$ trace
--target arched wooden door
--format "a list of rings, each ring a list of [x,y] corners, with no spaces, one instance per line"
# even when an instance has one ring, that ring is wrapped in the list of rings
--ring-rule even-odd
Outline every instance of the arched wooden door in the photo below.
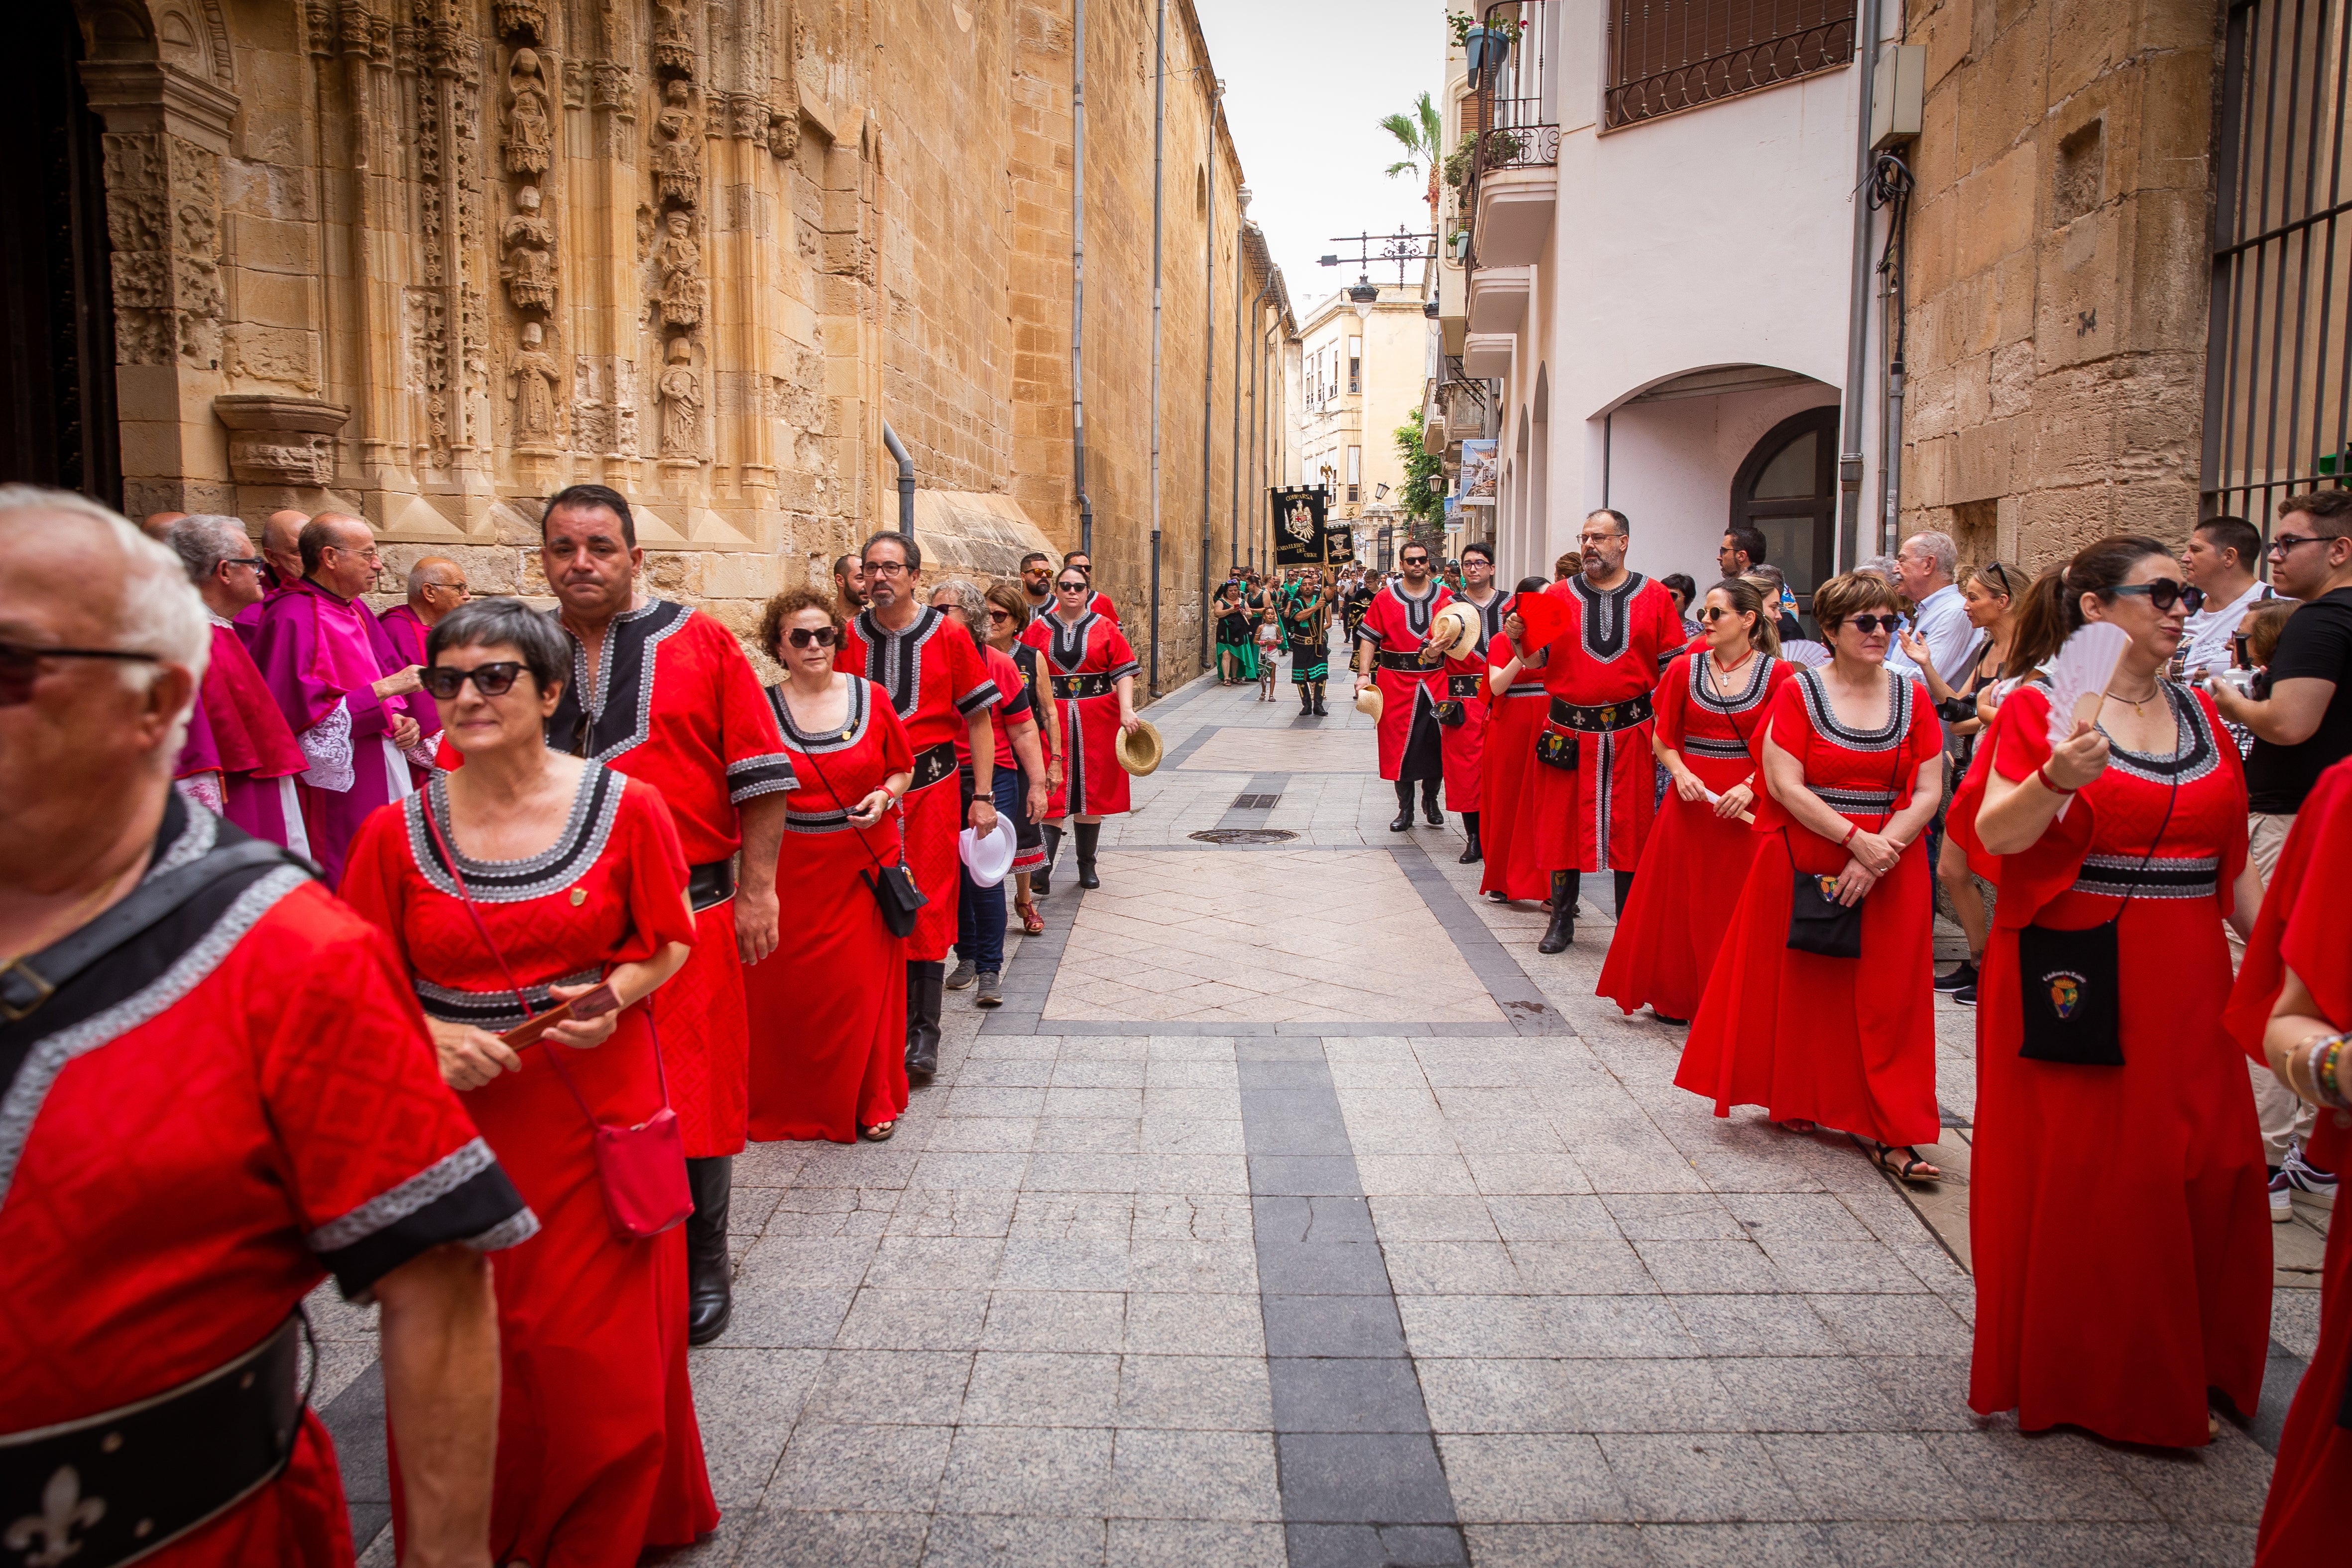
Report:
[[[1781,570],[1808,614],[1813,590],[1832,574],[1836,510],[1836,446],[1839,409],[1833,404],[1805,411],[1780,422],[1757,442],[1736,473],[1730,494],[1729,522],[1753,524],[1768,540],[1768,560]]]
[[[88,107],[79,77],[81,37],[68,0],[38,0],[11,27],[8,90],[0,94],[0,144],[11,152],[0,163],[0,340],[8,345],[0,367],[0,477],[79,490],[120,508],[122,497],[114,376],[116,352],[100,119]]]

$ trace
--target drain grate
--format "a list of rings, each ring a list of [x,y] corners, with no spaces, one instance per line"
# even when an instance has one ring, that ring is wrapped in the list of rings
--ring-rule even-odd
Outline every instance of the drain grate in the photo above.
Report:
[[[1298,836],[1292,831],[1258,828],[1221,828],[1194,832],[1187,836],[1192,840],[1219,845],[1259,845],[1286,842],[1294,839]]]
[[[1272,810],[1282,797],[1279,794],[1244,794],[1234,796],[1230,809],[1238,810]]]

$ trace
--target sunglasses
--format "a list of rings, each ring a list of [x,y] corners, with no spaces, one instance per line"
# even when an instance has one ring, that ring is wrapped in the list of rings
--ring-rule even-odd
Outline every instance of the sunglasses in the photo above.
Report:
[[[2115,587],[2111,592],[2114,595],[2146,596],[2159,614],[2168,613],[2178,604],[2194,614],[2204,603],[2205,595],[2202,589],[2170,579],[2159,579],[2151,583]]]
[[[1722,618],[1737,618],[1742,612],[1714,606],[1703,606],[1695,613],[1699,618],[1710,622]]]
[[[1867,636],[1883,630],[1892,634],[1899,627],[1899,616],[1893,615],[1860,614],[1847,616],[1843,624],[1854,627]]]
[[[1078,580],[1062,580],[1055,584],[1060,591],[1069,593],[1076,593],[1084,591],[1088,586],[1085,579]]]
[[[988,618],[992,623],[1008,621],[1012,618],[1009,612],[1000,609],[992,607],[988,612]]]
[[[39,673],[43,658],[90,658],[126,661],[162,662],[159,655],[122,650],[38,647],[0,642],[0,706],[18,705],[30,700],[32,685]]]
[[[813,644],[818,647],[828,648],[835,646],[839,635],[835,627],[827,626],[814,628],[792,628],[785,633],[785,640],[793,648],[805,648]]]
[[[456,700],[469,679],[482,696],[491,698],[507,695],[527,667],[518,661],[494,661],[466,669],[436,666],[420,671],[420,684],[428,694],[442,701]]]
[[[1431,559],[1425,556],[1419,557],[1401,557],[1401,564],[1408,567],[1414,566],[1427,566]]]

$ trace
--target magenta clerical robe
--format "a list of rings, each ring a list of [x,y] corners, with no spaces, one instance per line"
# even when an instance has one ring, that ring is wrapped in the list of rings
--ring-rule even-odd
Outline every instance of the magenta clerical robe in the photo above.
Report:
[[[281,844],[307,857],[310,852],[296,781],[310,764],[233,622],[214,616],[209,661],[176,773],[185,792],[251,834]]]

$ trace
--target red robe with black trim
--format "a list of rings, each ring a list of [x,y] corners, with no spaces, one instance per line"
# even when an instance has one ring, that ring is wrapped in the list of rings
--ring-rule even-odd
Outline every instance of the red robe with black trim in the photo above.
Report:
[[[1023,631],[1022,641],[1044,652],[1047,673],[1054,678],[1100,677],[1113,687],[1097,695],[1070,697],[1056,693],[1063,725],[1066,763],[1064,797],[1068,814],[1092,816],[1123,814],[1130,809],[1130,779],[1117,759],[1115,745],[1119,731],[1119,708],[1115,681],[1137,674],[1137,656],[1116,622],[1090,610],[1076,623],[1065,623],[1056,614],[1040,616]]]
[[[1633,870],[1638,865],[1656,806],[1651,721],[1606,733],[1577,732],[1578,767],[1565,770],[1539,763],[1535,771],[1538,866],[1544,872]],[[1593,588],[1580,574],[1546,590],[1569,603],[1574,614],[1569,627],[1549,645],[1545,685],[1549,697],[1584,709],[1647,699],[1658,681],[1662,659],[1680,650],[1685,638],[1671,595],[1653,579],[1631,572],[1617,588],[1605,592]],[[1571,732],[1548,720],[1546,728],[1559,734]]]
[[[656,786],[669,807],[688,867],[728,861],[741,846],[739,808],[746,800],[794,788],[794,776],[766,697],[736,637],[712,616],[676,602],[651,599],[609,622],[596,670],[587,673],[585,649],[573,633],[574,677],[545,727],[548,742]],[[685,966],[658,993],[665,1064],[688,1158],[731,1155],[743,1148],[748,1113],[749,1034],[732,896],[698,910],[693,950]]]
[[[916,760],[915,783],[902,805],[906,860],[914,879],[928,899],[906,943],[908,962],[942,961],[956,934],[960,891],[957,840],[964,817],[954,747],[959,737],[968,740],[967,719],[971,712],[996,706],[1002,696],[971,635],[941,611],[927,606],[902,631],[888,630],[870,607],[851,620],[835,660],[836,669],[863,676],[882,688],[901,721]]]
[[[282,866],[242,873],[89,973],[90,994],[70,984],[0,1037],[25,1052],[5,1094],[11,1115],[0,1138],[0,1435],[75,1422],[168,1392],[239,1356],[269,1337],[330,1271],[351,1297],[427,1250],[455,1241],[488,1252],[529,1238],[538,1225],[440,1075],[415,998],[382,934],[298,869]],[[242,1501],[141,1561],[154,1565],[350,1564],[353,1551],[334,1449],[324,1426],[306,1411],[285,1469]],[[167,805],[149,877],[244,835],[174,797]],[[76,1478],[121,1521],[135,1520],[140,1499],[95,1476]]]
[[[1424,670],[1403,671],[1376,667],[1374,679],[1383,700],[1378,732],[1380,776],[1385,781],[1434,779],[1443,776],[1441,731],[1434,710],[1448,689],[1443,659],[1431,662]],[[1401,583],[1389,584],[1374,595],[1358,630],[1358,641],[1370,645],[1376,654],[1414,654],[1423,648],[1436,612],[1454,600],[1452,591],[1435,580],[1423,597],[1415,598],[1404,593]]]
[[[1442,727],[1442,756],[1444,783],[1444,805],[1450,810],[1467,813],[1482,811],[1485,753],[1491,698],[1486,679],[1491,666],[1486,655],[1489,644],[1502,634],[1501,625],[1510,595],[1496,590],[1483,607],[1460,594],[1453,597],[1480,613],[1480,628],[1471,654],[1460,658],[1448,658],[1444,667],[1450,698],[1464,703],[1465,721],[1461,725]]]

